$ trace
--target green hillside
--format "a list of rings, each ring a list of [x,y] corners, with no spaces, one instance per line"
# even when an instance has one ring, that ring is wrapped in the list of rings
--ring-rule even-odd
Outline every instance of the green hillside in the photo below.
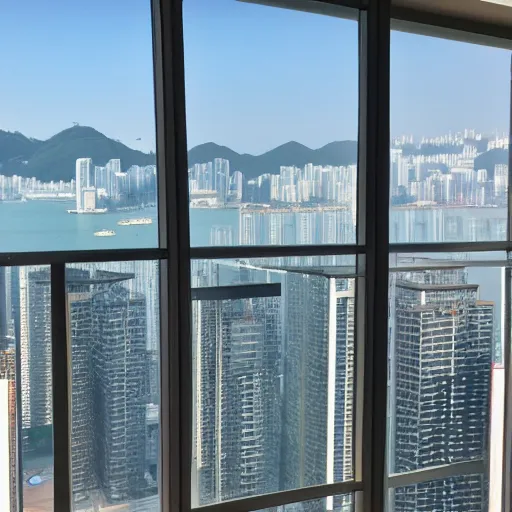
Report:
[[[46,141],[36,141],[23,137],[19,133],[17,138],[3,136],[8,131],[0,135],[0,162],[2,166],[2,172],[6,174],[16,174],[28,177],[34,176],[43,181],[58,180],[62,179],[68,181],[75,176],[75,167],[77,158],[91,157],[95,165],[103,165],[111,159],[117,158],[121,159],[122,168],[125,169],[131,165],[148,165],[156,163],[156,158],[154,154],[148,154],[132,149],[117,141],[110,139],[91,127],[75,126],[59,133]],[[16,143],[11,145],[11,141]]]

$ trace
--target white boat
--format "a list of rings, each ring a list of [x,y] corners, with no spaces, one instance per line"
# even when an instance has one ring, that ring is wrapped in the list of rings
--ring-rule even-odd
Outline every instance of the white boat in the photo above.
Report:
[[[110,230],[104,229],[94,233],[94,236],[101,237],[106,237],[115,236],[116,234],[114,230]]]
[[[121,226],[140,225],[148,225],[153,223],[151,222],[153,222],[151,218],[136,218],[134,219],[129,219],[119,220],[117,224]]]

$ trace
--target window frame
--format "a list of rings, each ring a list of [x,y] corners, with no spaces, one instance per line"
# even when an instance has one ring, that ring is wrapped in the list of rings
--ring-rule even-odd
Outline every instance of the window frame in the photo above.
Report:
[[[359,10],[359,106],[357,244],[350,245],[194,247],[190,247],[182,5],[182,0],[152,0],[155,100],[157,135],[159,245],[157,249],[135,249],[14,253],[0,253],[0,266],[51,265],[53,403],[64,404],[53,409],[54,441],[54,505],[56,510],[67,512],[72,510],[69,400],[70,356],[67,351],[65,266],[70,263],[156,260],[160,261],[160,360],[161,368],[159,497],[162,512],[236,512],[256,510],[340,494],[353,493],[356,512],[386,511],[389,488],[445,477],[471,473],[479,463],[466,462],[397,475],[387,475],[386,451],[387,431],[387,365],[381,363],[388,360],[388,291],[389,255],[398,253],[512,251],[512,187],[509,187],[507,240],[495,242],[465,242],[421,244],[389,244],[389,196],[380,192],[389,188],[390,34],[393,19],[456,30],[471,37],[501,37],[504,44],[512,45],[512,37],[503,27],[394,7],[389,0],[251,0],[240,0],[303,10],[314,4],[314,11],[327,13],[338,6]],[[310,255],[356,255],[355,384],[354,480],[321,485],[232,500],[191,509],[192,414],[192,359],[191,336],[192,294],[190,274],[190,260],[298,256]],[[507,266],[505,295],[507,311],[504,359],[506,375],[505,454],[512,451],[512,413],[511,336],[512,269]],[[503,486],[503,510],[509,510],[511,461],[504,457]],[[509,184],[512,170],[509,164]],[[19,503],[22,509],[22,492]]]

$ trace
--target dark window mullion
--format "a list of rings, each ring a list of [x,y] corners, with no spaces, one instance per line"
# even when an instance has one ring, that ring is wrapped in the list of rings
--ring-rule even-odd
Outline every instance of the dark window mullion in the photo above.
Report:
[[[33,265],[37,266],[58,264],[81,263],[113,262],[122,261],[158,260],[167,258],[167,251],[164,249],[152,248],[141,248],[137,249],[118,249],[96,250],[60,251],[28,252],[12,253],[0,253],[0,266],[28,266]]]
[[[162,317],[161,322],[161,418],[160,491],[162,512],[185,512],[191,508],[192,422],[192,360],[190,326],[191,310],[190,287],[190,254],[187,147],[186,136],[182,0],[153,0],[153,20],[157,138],[157,155],[159,178],[159,244],[161,249],[166,249],[168,259],[161,262],[160,296]]]
[[[72,510],[71,501],[71,456],[70,449],[71,431],[69,399],[70,381],[70,356],[67,337],[67,321],[65,263],[51,264],[51,328],[52,350],[52,393],[53,427],[54,473],[54,510],[60,512],[67,512]]]
[[[383,512],[386,507],[386,473],[387,409],[388,307],[389,235],[389,196],[390,96],[390,0],[368,0],[368,10],[361,15],[362,33],[360,60],[361,69],[360,98],[361,120],[360,154],[364,151],[365,173],[365,212],[366,222],[364,229],[366,251],[366,288],[364,370],[364,394],[363,429],[364,443],[362,457],[362,476],[365,486],[363,508],[364,512]]]

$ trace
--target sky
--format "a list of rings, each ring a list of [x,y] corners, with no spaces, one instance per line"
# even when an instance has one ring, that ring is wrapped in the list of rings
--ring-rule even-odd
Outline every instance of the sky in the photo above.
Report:
[[[355,139],[357,135],[358,47],[356,21],[243,3],[232,0],[183,0],[186,84],[187,134],[189,147],[212,141],[240,152],[259,154],[293,139],[315,149],[335,140]],[[146,151],[155,149],[155,131],[150,0],[16,0],[0,6],[0,129],[23,132],[27,136],[45,139],[77,122],[92,127],[132,147]],[[510,51],[404,33],[393,32],[391,52],[391,129],[393,135],[434,136],[471,127],[486,133],[508,130],[510,83]]]

